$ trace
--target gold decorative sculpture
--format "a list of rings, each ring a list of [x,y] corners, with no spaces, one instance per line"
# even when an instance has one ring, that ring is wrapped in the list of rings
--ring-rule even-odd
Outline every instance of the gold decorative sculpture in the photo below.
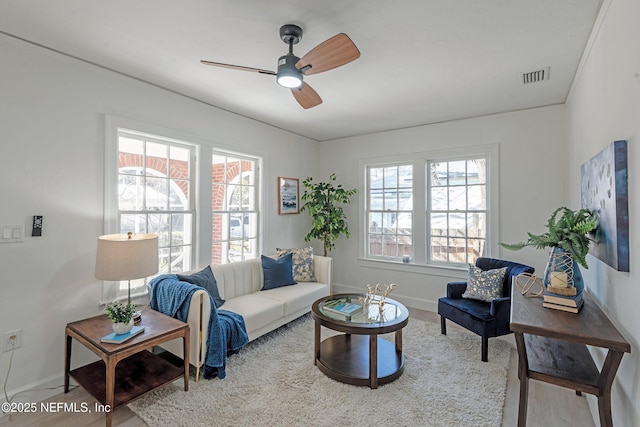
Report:
[[[393,283],[388,285],[383,285],[377,284],[374,289],[371,284],[367,284],[367,292],[365,297],[364,302],[366,306],[373,305],[378,305],[379,311],[381,315],[382,315],[386,297],[397,287],[397,284]]]
[[[538,297],[543,295],[544,291],[544,287],[541,280],[534,275],[529,273],[521,273],[516,276],[514,280],[516,285],[519,289],[522,295],[526,297]],[[521,279],[524,279],[524,284],[523,284]]]

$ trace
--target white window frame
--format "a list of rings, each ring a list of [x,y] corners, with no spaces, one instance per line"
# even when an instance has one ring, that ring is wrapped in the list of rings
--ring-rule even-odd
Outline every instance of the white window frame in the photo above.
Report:
[[[460,183],[453,184],[447,180],[443,185],[435,187],[442,189],[448,193],[447,198],[448,202],[446,208],[436,209],[430,196],[433,182],[433,177],[431,174],[431,165],[435,163],[442,163],[465,162],[465,171],[468,160],[481,159],[485,160],[485,171],[486,173],[488,160],[486,156],[481,155],[479,156],[467,156],[463,157],[431,159],[427,160],[425,167],[425,174],[426,180],[425,184],[426,198],[427,201],[424,218],[426,223],[426,263],[430,265],[442,265],[450,267],[462,266],[466,267],[469,262],[474,263],[474,260],[469,260],[469,241],[473,239],[467,235],[468,218],[465,218],[465,227],[464,236],[450,236],[449,233],[453,226],[449,222],[453,216],[462,214],[466,217],[471,214],[484,214],[487,221],[489,220],[488,193],[486,190],[488,186],[486,181],[482,183],[485,188],[485,209],[470,209],[468,205],[469,189],[472,185],[465,181],[464,185]],[[445,234],[439,237],[446,242],[446,249],[445,253],[448,259],[451,257],[451,240],[455,240],[464,242],[464,261],[453,261],[435,260],[433,253],[433,246],[431,242],[432,237],[436,237],[431,227],[431,214],[439,214],[445,217]],[[455,209],[450,206],[451,201],[451,191],[456,189],[463,189],[462,194],[464,194],[464,209]],[[484,239],[485,243],[485,252],[487,249],[486,240],[486,228]],[[456,198],[460,198],[461,195],[459,192]],[[465,180],[469,174],[465,172]],[[486,252],[480,256],[487,256]]]
[[[198,248],[197,230],[198,216],[197,202],[198,182],[198,167],[197,163],[198,151],[198,144],[191,142],[191,137],[178,132],[117,117],[106,116],[106,124],[104,196],[104,227],[103,234],[116,234],[120,232],[118,204],[118,181],[119,177],[118,164],[118,151],[120,135],[125,133],[132,137],[139,137],[146,140],[190,149],[190,167],[189,210],[183,212],[191,214],[191,238],[190,265],[195,266]],[[102,287],[101,303],[104,304],[126,297],[126,291],[119,282],[104,281]],[[132,290],[132,298],[145,298],[148,293],[148,286],[140,286]]]
[[[429,234],[426,214],[428,199],[428,190],[426,173],[428,161],[450,161],[482,157],[486,158],[487,175],[486,180],[487,208],[486,257],[499,253],[499,166],[499,144],[489,144],[476,146],[393,155],[382,156],[362,159],[360,163],[360,188],[361,194],[368,194],[367,171],[370,166],[382,167],[380,166],[412,163],[413,167],[413,226],[412,230],[413,240],[413,257],[409,264],[403,263],[401,259],[386,259],[367,257],[368,231],[368,197],[363,197],[361,208],[364,213],[359,222],[359,228],[361,239],[359,251],[359,265],[364,267],[381,268],[402,271],[411,271],[437,275],[448,275],[447,271],[452,270],[460,271],[466,269],[466,265],[443,263],[428,263],[428,238]]]
[[[384,242],[385,236],[393,236],[397,250],[401,236],[411,241],[411,248],[415,245],[413,230],[414,216],[414,209],[409,210],[403,209],[399,201],[399,193],[404,192],[406,193],[411,192],[411,199],[413,199],[414,187],[413,181],[410,187],[401,187],[397,181],[395,187],[387,187],[384,178],[380,189],[383,195],[382,209],[373,209],[371,200],[372,190],[369,179],[371,169],[399,168],[408,166],[412,168],[412,181],[414,173],[413,170],[415,167],[412,162],[387,163],[380,165],[367,165],[365,169],[365,174],[367,175],[365,196],[366,200],[365,216],[367,219],[367,225],[365,226],[367,243],[365,246],[366,257],[370,259],[402,260],[403,253],[390,254],[385,252],[385,246]],[[402,235],[398,233],[398,221],[403,213],[411,213],[411,234],[407,235]],[[380,236],[381,254],[370,254],[370,235]],[[381,229],[379,233],[371,232],[369,225],[369,219],[370,215],[378,215],[381,217],[380,224]],[[386,192],[396,191],[396,209],[391,209],[386,206]],[[395,215],[395,224],[388,224],[389,219],[388,214]],[[390,231],[386,233],[384,229],[392,230],[388,225],[395,225],[395,231]]]
[[[261,217],[261,205],[260,201],[261,187],[261,158],[245,154],[223,150],[213,149],[211,157],[211,164],[213,161],[213,156],[225,157],[225,171],[228,158],[235,159],[241,161],[251,161],[255,167],[253,171],[253,183],[245,186],[241,183],[227,181],[225,173],[225,183],[212,183],[212,185],[222,185],[225,187],[224,198],[224,205],[221,210],[211,210],[212,220],[217,214],[226,215],[227,221],[223,223],[226,231],[220,239],[214,240],[212,234],[212,245],[217,244],[226,245],[226,251],[223,247],[221,262],[222,264],[236,262],[248,259],[254,259],[260,257],[261,239],[260,229]],[[231,187],[235,187],[242,193],[242,187],[249,188],[252,193],[248,195],[252,200],[253,209],[248,210],[236,209],[230,204],[232,193],[228,191]],[[244,244],[241,244],[241,251],[239,259],[235,260],[231,260],[229,252],[229,245],[234,242],[244,242],[246,241],[251,249],[245,253]],[[231,234],[230,220],[232,215],[240,215],[243,219],[241,225],[242,229],[240,238]],[[247,217],[244,215],[254,215],[255,221],[250,224],[254,227],[245,228],[244,221]],[[245,172],[241,170],[242,174],[237,177],[241,179]],[[212,264],[213,262],[213,252],[212,254]],[[252,255],[247,258],[247,254]]]

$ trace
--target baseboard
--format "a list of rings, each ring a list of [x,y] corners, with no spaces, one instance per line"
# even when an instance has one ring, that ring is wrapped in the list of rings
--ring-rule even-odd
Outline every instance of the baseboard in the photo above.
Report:
[[[433,312],[437,312],[437,301],[433,301],[419,298],[411,297],[394,292],[389,297],[396,300],[409,308],[413,308]],[[332,283],[333,293],[363,293],[366,291],[362,287],[358,287],[334,283]]]

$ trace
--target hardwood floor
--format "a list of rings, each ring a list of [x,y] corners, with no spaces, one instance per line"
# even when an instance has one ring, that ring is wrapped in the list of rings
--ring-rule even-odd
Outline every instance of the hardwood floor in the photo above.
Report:
[[[583,427],[595,427],[585,396],[577,396],[572,390],[530,380],[528,414],[528,427],[558,427],[579,425]],[[39,411],[34,414],[23,414],[0,417],[0,426],[24,427],[37,426],[57,427],[78,426],[105,426],[105,421],[104,415],[96,412],[88,413],[75,413],[71,414],[67,412],[45,413]],[[509,341],[513,347],[510,364],[502,426],[507,427],[517,426],[519,382],[517,376],[517,354],[512,334],[503,338]],[[147,426],[140,418],[127,407],[121,407],[113,413],[113,426],[132,427]],[[78,386],[67,394],[62,393],[46,400],[50,402],[77,403],[84,402],[93,405],[94,399]],[[437,313],[420,310],[410,309],[411,317],[427,321],[440,322]],[[480,359],[480,340],[478,336],[478,359]],[[458,327],[448,321],[447,327]]]

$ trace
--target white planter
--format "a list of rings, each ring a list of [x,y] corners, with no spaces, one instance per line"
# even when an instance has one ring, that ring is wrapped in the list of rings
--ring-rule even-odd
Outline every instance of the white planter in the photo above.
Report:
[[[128,333],[133,328],[134,324],[134,320],[132,319],[128,322],[130,323],[114,322],[113,325],[113,331],[117,334],[119,335]]]

